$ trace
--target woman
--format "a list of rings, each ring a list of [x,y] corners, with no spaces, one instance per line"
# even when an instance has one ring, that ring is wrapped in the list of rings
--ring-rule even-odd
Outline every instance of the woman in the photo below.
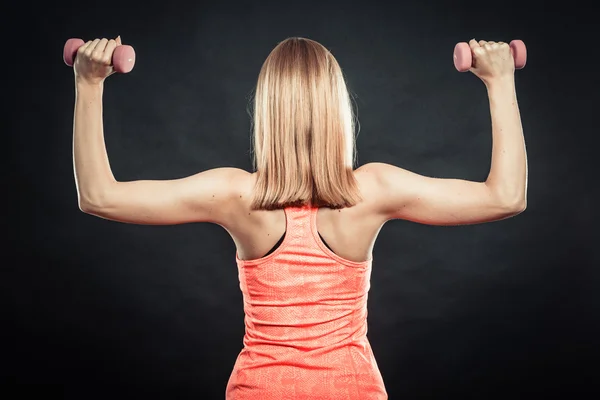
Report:
[[[514,64],[508,44],[470,40],[475,66],[470,70],[484,81],[489,96],[492,121],[493,144],[491,170],[486,182],[430,178],[384,163],[371,163],[354,170],[354,128],[350,101],[341,69],[332,54],[317,42],[302,38],[290,38],[277,45],[263,64],[257,83],[254,107],[254,174],[235,168],[217,168],[177,180],[117,182],[111,171],[103,138],[102,111],[103,81],[114,72],[109,63],[115,47],[121,43],[120,38],[89,41],[79,49],[75,64],[76,100],[74,120],[74,167],[81,211],[115,221],[138,224],[177,224],[208,221],[224,227],[235,242],[240,284],[244,299],[246,334],[226,389],[226,399],[387,399],[386,390],[366,335],[367,297],[369,291],[373,243],[384,223],[397,218],[432,225],[453,225],[483,223],[511,217],[525,210],[527,179],[526,155],[514,83]]]

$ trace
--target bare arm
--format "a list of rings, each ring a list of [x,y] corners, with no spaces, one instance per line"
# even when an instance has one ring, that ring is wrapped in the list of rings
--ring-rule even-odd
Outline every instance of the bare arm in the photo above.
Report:
[[[247,178],[250,174],[242,170],[231,168],[222,168],[206,171],[186,178],[160,181],[144,180],[129,182],[119,182],[115,179],[111,170],[104,140],[102,112],[103,79],[85,79],[76,76],[76,97],[74,115],[73,146],[74,170],[80,210],[104,218],[121,222],[141,224],[179,224],[189,222],[212,222],[226,226],[231,211],[236,204],[241,181]],[[93,77],[93,73],[88,70],[97,67],[98,62],[90,52],[88,63],[77,67]],[[85,55],[83,50],[77,56],[76,62],[85,63]]]
[[[523,211],[526,207],[527,177],[527,164],[525,147],[514,82],[514,70],[506,72],[501,68],[508,68],[504,58],[509,46],[500,45],[490,50],[498,59],[484,60],[494,67],[493,63],[500,63],[500,73],[488,74],[489,70],[475,70],[474,72],[484,80],[488,91],[492,124],[493,145],[490,171],[486,182],[476,182],[458,179],[446,179],[426,177],[391,165],[377,163],[364,165],[361,170],[370,176],[377,188],[377,209],[386,220],[399,218],[432,225],[456,225],[471,224],[494,221],[513,216]],[[484,49],[474,51],[475,55],[485,56]],[[480,48],[471,43],[475,49]]]
[[[487,85],[491,114],[493,142],[491,167],[486,184],[501,197],[523,209],[526,207],[527,178],[527,158],[520,114],[515,89],[514,76],[496,81],[492,81]]]

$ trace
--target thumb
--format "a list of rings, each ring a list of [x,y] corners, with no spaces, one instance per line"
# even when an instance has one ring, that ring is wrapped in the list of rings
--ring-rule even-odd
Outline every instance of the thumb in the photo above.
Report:
[[[122,44],[120,34],[115,40],[117,44],[117,45],[121,45]]]

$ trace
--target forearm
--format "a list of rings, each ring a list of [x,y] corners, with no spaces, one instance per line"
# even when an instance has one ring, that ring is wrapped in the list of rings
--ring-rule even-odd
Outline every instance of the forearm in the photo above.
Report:
[[[500,201],[519,207],[524,207],[526,203],[527,181],[527,162],[525,144],[515,88],[514,78],[512,76],[487,84],[491,116],[493,141],[491,167],[486,183]]]
[[[95,85],[76,83],[76,97],[74,113],[73,147],[74,171],[80,208],[86,208],[101,204],[106,190],[115,180],[111,170],[106,150],[103,131],[102,108],[103,84]]]

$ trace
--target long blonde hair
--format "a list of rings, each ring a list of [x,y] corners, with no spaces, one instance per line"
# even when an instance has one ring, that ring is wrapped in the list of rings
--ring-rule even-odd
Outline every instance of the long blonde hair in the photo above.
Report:
[[[257,174],[252,208],[268,210],[309,204],[320,207],[341,208],[353,206],[360,201],[359,189],[353,173],[356,152],[355,147],[354,117],[350,98],[341,69],[335,58],[324,46],[310,39],[294,37],[286,39],[275,47],[265,61],[260,71],[254,98],[253,127],[254,168]]]

